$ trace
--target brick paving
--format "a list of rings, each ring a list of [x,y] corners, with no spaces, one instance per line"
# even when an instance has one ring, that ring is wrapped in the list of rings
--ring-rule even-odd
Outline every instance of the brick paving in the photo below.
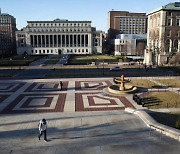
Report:
[[[79,81],[73,80],[68,81],[63,78],[63,88],[61,89],[59,83],[61,79],[35,79],[33,80],[25,80],[21,81],[17,80],[10,80],[10,82],[6,81],[0,80],[0,98],[1,108],[0,113],[35,113],[58,112],[66,112],[71,106],[75,106],[74,108],[74,112],[85,111],[100,111],[119,110],[123,110],[127,107],[134,107],[126,97],[122,96],[113,96],[103,93],[103,89],[113,84],[108,80],[78,80]],[[64,108],[67,102],[66,103],[67,94],[71,103],[70,105],[65,111]]]

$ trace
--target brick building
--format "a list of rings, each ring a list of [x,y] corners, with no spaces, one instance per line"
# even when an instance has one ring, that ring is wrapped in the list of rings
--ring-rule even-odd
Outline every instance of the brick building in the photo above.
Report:
[[[16,40],[15,36],[16,26],[16,19],[12,16],[6,13],[1,13],[1,9],[0,12],[0,56],[5,57],[7,56],[16,54]]]
[[[148,45],[146,52],[150,52],[148,53],[151,54],[152,59],[152,63],[158,65],[168,63],[174,55],[179,55],[176,53],[180,53],[180,2],[176,2],[174,3],[170,3],[166,5],[161,7],[161,8],[147,14],[148,18],[148,23],[147,42],[147,47]]]
[[[118,34],[146,34],[147,32],[147,17],[145,13],[131,13],[127,11],[109,11],[108,14],[108,43],[111,51],[117,51],[117,43],[115,46],[115,40],[114,40]],[[137,53],[136,48],[131,52],[129,51],[131,50],[125,51],[125,48],[126,44],[122,43],[120,43],[121,49],[123,49],[124,50],[122,54],[132,54],[130,55]],[[144,40],[144,39],[140,41],[143,45],[141,46],[146,46],[146,40],[145,41]],[[143,51],[139,51],[143,49],[141,49],[137,52],[140,53]],[[128,43],[133,43],[132,41]],[[137,45],[140,46],[140,44]],[[124,46],[124,47],[121,46],[125,45]],[[131,46],[130,44],[129,46]],[[133,45],[134,47],[134,44]]]

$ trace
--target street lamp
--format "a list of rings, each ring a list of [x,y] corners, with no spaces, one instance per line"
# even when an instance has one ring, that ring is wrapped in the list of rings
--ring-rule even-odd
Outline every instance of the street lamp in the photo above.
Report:
[[[10,58],[10,59],[11,71],[12,69],[12,58]]]
[[[103,77],[104,75],[104,60],[103,62]]]

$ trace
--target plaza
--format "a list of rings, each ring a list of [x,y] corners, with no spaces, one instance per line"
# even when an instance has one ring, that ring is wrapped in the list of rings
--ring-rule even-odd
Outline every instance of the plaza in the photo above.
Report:
[[[54,79],[22,79],[0,80],[0,114],[1,118],[0,127],[0,134],[1,138],[0,143],[0,149],[1,153],[61,153],[99,153],[105,154],[120,153],[164,153],[179,153],[180,147],[179,141],[165,135],[150,128],[136,115],[125,111],[125,109],[130,108],[136,110],[140,110],[144,108],[136,103],[132,100],[132,95],[117,96],[108,94],[104,92],[104,88],[113,84],[112,78],[56,78]],[[47,132],[48,142],[46,143],[42,140],[38,141],[38,123],[42,118],[46,118],[48,123],[48,128]],[[61,91],[59,82],[63,81],[63,87]]]

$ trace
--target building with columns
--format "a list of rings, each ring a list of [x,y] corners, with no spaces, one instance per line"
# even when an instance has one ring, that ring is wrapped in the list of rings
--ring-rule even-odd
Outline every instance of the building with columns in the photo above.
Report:
[[[4,57],[16,54],[16,39],[15,35],[16,27],[16,20],[13,16],[6,13],[1,13],[1,9],[0,11],[0,56]]]
[[[52,21],[27,21],[28,25],[20,31],[16,31],[17,53],[20,54],[27,54],[31,55],[42,54],[85,54],[102,53],[102,48],[100,48],[94,47],[93,39],[97,38],[92,35],[97,33],[95,28],[91,27],[91,21],[72,21],[57,19],[56,19]],[[98,45],[102,47],[102,42]]]
[[[151,12],[147,14],[148,18],[148,22],[147,41],[147,46],[146,55],[150,55],[147,57],[152,57],[152,63],[156,65],[159,65],[168,63],[172,57],[176,54],[180,53],[180,2],[173,2],[175,3],[170,3],[166,5],[161,7],[161,8]]]

